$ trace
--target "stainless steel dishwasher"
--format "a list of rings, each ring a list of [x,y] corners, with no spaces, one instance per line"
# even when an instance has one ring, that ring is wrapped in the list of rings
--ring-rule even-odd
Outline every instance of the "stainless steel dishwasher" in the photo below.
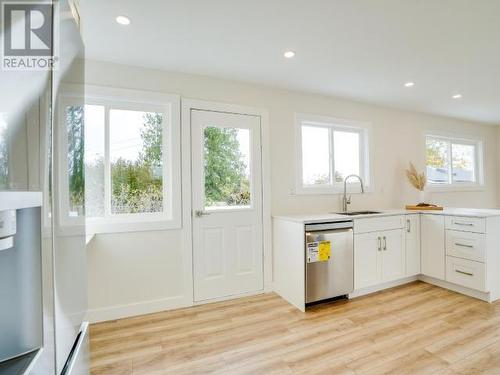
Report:
[[[353,230],[353,225],[352,221],[308,224],[305,227],[305,238],[306,246],[305,250],[306,270],[306,303],[311,303],[347,295],[353,291],[354,287]]]

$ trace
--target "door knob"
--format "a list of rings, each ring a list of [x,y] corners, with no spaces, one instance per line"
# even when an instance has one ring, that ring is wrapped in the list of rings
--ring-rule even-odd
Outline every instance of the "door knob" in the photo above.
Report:
[[[211,214],[202,210],[195,210],[194,212],[194,216],[198,218],[200,218],[204,216],[210,215]]]

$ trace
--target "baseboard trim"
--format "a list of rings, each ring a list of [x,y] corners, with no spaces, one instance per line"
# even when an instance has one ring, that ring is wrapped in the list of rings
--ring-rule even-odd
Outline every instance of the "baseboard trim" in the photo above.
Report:
[[[370,294],[387,289],[406,284],[419,280],[419,276],[412,276],[401,279],[380,284],[370,287],[363,288],[355,291],[349,295],[349,299],[355,298]]]
[[[167,298],[136,303],[95,309],[89,309],[87,312],[87,320],[91,323],[95,323],[119,319],[148,314],[192,306],[193,305],[192,301],[187,301],[185,296],[174,296]]]
[[[260,290],[254,291],[226,296],[210,299],[204,300],[194,301],[194,305],[200,305],[212,303],[221,302],[236,299],[258,295],[269,293],[262,289]]]
[[[350,294],[349,295],[349,299],[355,298],[370,294],[419,280],[438,287],[446,289],[478,299],[488,302],[492,302],[494,299],[490,293],[478,291],[444,281],[420,274],[415,276],[405,278],[357,290]]]
[[[490,293],[482,292],[464,287],[459,285],[453,284],[446,281],[437,279],[424,275],[420,275],[419,280],[436,286],[456,292],[462,294],[478,299],[488,302],[491,302],[491,298]]]
[[[89,309],[87,312],[87,320],[91,323],[95,323],[160,312],[164,311],[216,302],[262,294],[267,293],[266,289],[247,293],[208,300],[194,302],[191,300],[188,301],[185,296],[175,296],[162,299],[96,309]],[[419,280],[446,289],[488,302],[492,301],[490,293],[481,292],[423,275],[417,275],[357,290],[348,295],[350,299],[356,298],[409,283]]]
[[[96,323],[120,319],[160,312],[199,305],[230,300],[240,298],[258,295],[267,293],[263,289],[246,293],[222,297],[208,300],[197,301],[187,300],[185,296],[176,296],[163,299],[142,302],[138,303],[95,309],[89,309],[87,312],[86,320],[92,323]]]

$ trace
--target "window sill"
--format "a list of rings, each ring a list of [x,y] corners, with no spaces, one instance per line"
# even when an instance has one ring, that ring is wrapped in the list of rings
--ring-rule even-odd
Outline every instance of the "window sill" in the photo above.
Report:
[[[180,220],[173,220],[154,218],[136,218],[138,219],[123,221],[124,220],[87,219],[86,230],[88,236],[93,236],[97,234],[125,233],[130,232],[157,231],[181,229],[181,225]]]
[[[291,193],[292,196],[307,195],[343,195],[344,191],[343,185],[341,186],[335,186],[327,188],[323,187],[312,187],[308,188],[304,187],[298,187],[292,190]],[[347,194],[362,194],[359,184],[347,184]],[[364,193],[372,193],[374,190],[372,186],[364,186]]]
[[[486,191],[486,187],[483,185],[462,185],[457,184],[453,185],[428,185],[425,189],[426,192],[431,193],[437,193],[458,192],[475,192]]]

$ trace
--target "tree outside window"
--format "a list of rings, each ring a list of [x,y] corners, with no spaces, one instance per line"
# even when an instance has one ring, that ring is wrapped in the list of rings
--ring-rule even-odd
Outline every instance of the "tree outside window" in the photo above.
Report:
[[[246,129],[208,127],[204,129],[204,158],[205,164],[204,168],[205,178],[205,207],[230,206],[249,206],[251,197],[250,192],[249,158],[248,151],[243,152],[244,149],[248,150],[250,130]]]
[[[480,148],[480,142],[472,141],[467,141],[449,138],[428,136],[426,140],[426,155],[427,177],[430,184],[449,184],[478,183],[477,159]]]

